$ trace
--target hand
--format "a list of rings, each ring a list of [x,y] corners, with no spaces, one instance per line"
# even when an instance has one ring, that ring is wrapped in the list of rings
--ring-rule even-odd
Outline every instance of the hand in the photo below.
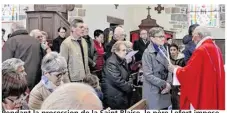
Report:
[[[169,72],[173,72],[174,70],[177,66],[175,65],[169,64],[168,66],[168,70]]]
[[[126,59],[127,64],[128,63],[132,62],[132,58],[128,58],[130,59]]]
[[[95,67],[96,65],[96,63],[94,61],[92,66]]]
[[[169,92],[171,88],[171,86],[167,81],[166,84],[166,88],[161,91],[161,94],[165,94]]]

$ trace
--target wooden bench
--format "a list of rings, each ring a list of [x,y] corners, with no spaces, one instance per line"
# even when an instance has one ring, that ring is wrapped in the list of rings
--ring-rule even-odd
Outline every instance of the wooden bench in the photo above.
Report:
[[[143,99],[141,100],[129,108],[128,110],[145,110],[147,107],[146,101],[147,100]]]

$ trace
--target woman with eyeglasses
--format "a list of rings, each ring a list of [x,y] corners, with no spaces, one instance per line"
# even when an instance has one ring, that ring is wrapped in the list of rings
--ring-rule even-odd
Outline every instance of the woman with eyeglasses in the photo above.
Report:
[[[103,68],[102,73],[102,77],[101,88],[103,92],[104,96],[103,101],[104,105],[106,108],[109,107],[112,109],[126,109],[130,107],[130,103],[129,99],[132,92],[134,88],[133,82],[129,80],[130,70],[128,69],[128,65],[125,58],[126,57],[127,49],[126,45],[124,41],[117,41],[113,46],[111,52],[112,50],[112,55],[107,60],[104,65]]]
[[[2,72],[2,104],[2,108],[5,110],[20,110],[25,109],[23,110],[28,110],[27,102],[26,101],[28,94],[26,92],[28,86],[27,83],[25,76],[11,69],[3,69]]]
[[[44,100],[59,86],[64,83],[63,82],[62,79],[67,78],[67,64],[65,59],[56,52],[50,52],[43,58],[41,67],[43,75],[42,74],[41,80],[32,90],[30,94],[29,103],[29,108],[32,109],[40,109],[41,106]]]
[[[168,109],[168,108],[171,104],[170,92],[172,80],[172,73],[168,72],[168,66],[169,62],[168,58],[167,51],[164,46],[165,38],[164,30],[162,28],[158,27],[154,27],[149,30],[149,37],[151,41],[147,48],[144,52],[142,58],[142,62],[143,76],[144,78],[142,92],[143,99],[147,99],[146,100],[148,107],[148,109]]]

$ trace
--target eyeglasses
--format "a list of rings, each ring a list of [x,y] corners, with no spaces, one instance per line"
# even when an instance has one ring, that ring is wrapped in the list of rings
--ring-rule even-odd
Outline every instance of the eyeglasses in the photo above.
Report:
[[[162,39],[160,38],[165,38],[165,36],[153,36],[156,37]]]
[[[58,73],[56,72],[51,72],[52,74],[50,75],[53,75],[57,77],[58,78],[59,78],[66,74],[67,72]]]
[[[37,38],[42,38],[44,36],[37,36]]]
[[[25,102],[28,96],[28,93],[23,93],[25,94],[22,94],[19,96],[15,98],[11,96],[10,98],[10,96],[6,98],[6,99],[10,100],[13,104],[17,104],[23,102],[24,100]]]

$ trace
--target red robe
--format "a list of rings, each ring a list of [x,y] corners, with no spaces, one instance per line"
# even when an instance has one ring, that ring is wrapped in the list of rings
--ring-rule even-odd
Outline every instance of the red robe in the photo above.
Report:
[[[176,73],[176,75],[181,85],[180,105],[180,109],[190,109],[190,105],[191,103],[194,108],[195,109],[208,110],[225,110],[225,78],[224,63],[220,49],[214,44],[210,38],[206,38],[206,39],[193,53],[188,63],[185,67],[181,68],[177,68]]]

